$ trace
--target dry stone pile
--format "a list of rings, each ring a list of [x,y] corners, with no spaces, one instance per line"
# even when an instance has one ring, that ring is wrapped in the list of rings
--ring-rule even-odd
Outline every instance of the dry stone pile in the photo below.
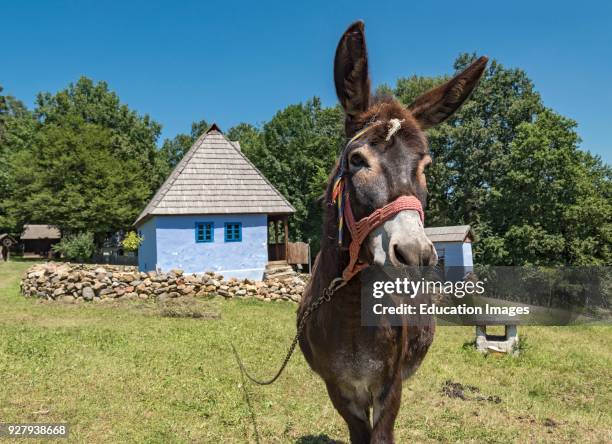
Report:
[[[303,292],[307,277],[296,273],[283,275],[282,278],[273,278],[262,281],[239,280],[232,278],[225,280],[221,275],[211,272],[207,272],[200,275],[185,275],[182,270],[173,270],[167,273],[147,272],[139,272],[136,267],[126,266],[93,265],[49,262],[31,267],[26,273],[21,282],[21,291],[24,296],[64,302],[83,302],[87,301],[100,302],[131,299],[150,299],[161,300],[183,296],[221,296],[225,298],[244,297],[251,297],[266,301],[283,300],[298,302]]]

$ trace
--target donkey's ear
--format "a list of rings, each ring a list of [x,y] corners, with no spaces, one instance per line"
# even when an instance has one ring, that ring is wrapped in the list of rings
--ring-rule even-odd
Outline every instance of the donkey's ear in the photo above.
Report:
[[[356,115],[368,109],[370,97],[370,81],[368,73],[368,63],[363,21],[356,21],[346,30],[339,42],[336,51],[334,65],[334,78],[337,95],[346,115],[348,130],[351,121]]]
[[[424,130],[442,122],[452,115],[470,95],[478,82],[487,64],[488,58],[483,56],[478,59],[462,72],[444,84],[425,93],[418,97],[408,108]]]

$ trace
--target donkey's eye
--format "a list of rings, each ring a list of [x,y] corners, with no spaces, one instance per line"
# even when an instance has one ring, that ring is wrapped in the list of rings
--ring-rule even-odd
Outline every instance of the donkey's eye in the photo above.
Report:
[[[365,167],[369,166],[365,158],[360,154],[356,152],[352,153],[349,159],[349,161],[352,166],[360,168],[361,167]]]

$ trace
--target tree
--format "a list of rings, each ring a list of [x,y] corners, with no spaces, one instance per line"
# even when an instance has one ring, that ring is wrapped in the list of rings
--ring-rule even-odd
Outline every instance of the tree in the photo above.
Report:
[[[578,149],[579,139],[575,131],[576,123],[549,110],[545,110],[538,115],[533,123],[523,123],[518,127],[515,139],[510,145],[507,171],[497,182],[492,192],[492,214],[497,216],[490,223],[499,230],[490,236],[486,242],[499,242],[503,247],[502,251],[494,249],[494,257],[504,263],[603,265],[612,263],[612,170],[602,164],[600,160]]]
[[[130,226],[145,205],[151,193],[146,170],[142,169],[139,159],[117,156],[113,149],[116,135],[113,131],[98,124],[86,122],[82,115],[67,114],[60,120],[43,123],[33,138],[30,149],[17,152],[12,158],[10,210],[20,225],[27,223],[53,223],[59,225],[63,232],[76,233],[90,231],[102,237],[106,233]]]
[[[0,224],[11,225],[16,232],[24,223],[55,223],[68,232],[92,231],[101,237],[106,233],[129,227],[155,190],[159,182],[157,171],[159,163],[156,142],[162,127],[146,115],[141,116],[120,101],[118,96],[110,90],[105,82],[96,83],[84,77],[55,94],[45,93],[38,94],[36,107],[32,114],[16,101],[5,100],[1,103],[12,103],[10,118],[4,118],[2,147],[7,157],[8,172],[5,179],[6,194],[0,203]]]
[[[428,172],[429,198],[427,225],[471,224],[476,231],[475,256],[478,263],[505,265],[534,264],[611,264],[612,245],[611,168],[596,157],[579,149],[576,123],[545,107],[527,74],[519,69],[509,69],[492,60],[474,94],[450,120],[427,133],[434,162]],[[128,228],[156,189],[202,133],[210,126],[203,120],[193,123],[190,133],[165,140],[160,151],[156,147],[161,125],[129,109],[104,82],[95,83],[84,77],[55,94],[40,93],[33,113],[11,96],[0,95],[0,230],[16,233],[23,222],[57,223],[66,231],[104,233]],[[227,131],[229,140],[239,140],[244,153],[298,210],[290,220],[290,237],[294,240],[312,239],[316,251],[321,228],[322,194],[338,154],[344,142],[343,117],[340,107],[324,108],[316,97],[306,103],[287,106],[261,127],[243,123]],[[376,93],[394,95],[408,106],[418,95],[444,81],[446,77],[411,77],[399,79],[394,88],[381,84]],[[455,62],[456,71],[465,68],[475,57],[463,53]]]
[[[240,143],[242,152],[253,161],[254,161],[263,154],[262,148],[263,140],[262,133],[259,129],[252,125],[247,123],[240,123],[228,131],[227,138],[232,141],[239,141]]]
[[[2,95],[2,87],[0,87],[0,197],[0,232],[8,232],[17,235],[18,231],[16,221],[9,213],[9,201],[12,191],[9,185],[9,178],[11,170],[11,156],[15,153],[27,148],[34,133],[36,122],[31,112],[29,112],[22,102],[11,96]]]
[[[546,108],[526,73],[519,69],[508,69],[492,60],[474,94],[448,121],[429,131],[428,138],[434,162],[428,172],[429,200],[427,215],[428,226],[472,224],[479,240],[474,244],[477,263],[502,265],[541,264],[611,264],[612,221],[610,168],[599,159],[579,149],[575,123]],[[291,239],[314,239],[316,249],[321,223],[321,203],[319,199],[343,140],[342,111],[338,108],[323,109],[317,98],[304,104],[292,105],[279,112],[260,129],[243,123],[229,131],[230,138],[240,140],[244,152],[266,176],[290,201],[298,211],[289,224]],[[448,77],[411,77],[398,80],[394,89],[382,84],[376,94],[393,94],[407,106],[420,94],[444,82]],[[463,70],[475,58],[463,53],[453,65],[457,71]]]
[[[139,247],[144,239],[144,238],[140,236],[134,231],[130,231],[125,237],[121,243],[124,249],[131,252],[138,250]]]
[[[110,138],[108,146],[109,152],[120,159],[128,161],[136,161],[143,170],[148,172],[145,176],[149,182],[152,193],[159,180],[156,174],[151,174],[156,168],[157,147],[156,143],[161,131],[161,125],[153,120],[146,114],[142,116],[121,102],[117,94],[109,90],[108,84],[103,81],[96,83],[86,77],[81,77],[78,81],[53,95],[47,92],[38,94],[34,113],[42,126],[53,124],[62,125],[65,120],[78,116],[86,123],[98,125],[109,131]]]

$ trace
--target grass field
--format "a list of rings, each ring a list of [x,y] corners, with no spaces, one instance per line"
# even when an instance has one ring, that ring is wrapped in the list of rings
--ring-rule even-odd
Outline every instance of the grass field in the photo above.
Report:
[[[255,442],[255,424],[262,442],[324,443],[348,440],[345,425],[327,398],[322,382],[311,372],[298,352],[279,381],[270,387],[243,386],[229,345],[232,340],[242,353],[248,368],[262,377],[270,376],[277,368],[293,335],[296,306],[287,302],[268,303],[251,300],[205,300],[200,308],[219,315],[218,319],[169,318],[160,316],[155,307],[144,303],[118,306],[48,304],[19,296],[18,282],[28,263],[0,263],[0,422],[69,422],[71,442],[142,442],[159,443],[186,442]],[[519,330],[527,344],[520,358],[482,356],[468,344],[473,340],[473,328],[441,327],[428,356],[416,376],[405,384],[402,408],[396,424],[397,442],[612,442],[612,326],[586,327],[526,327]],[[465,398],[448,396],[461,393],[458,385],[444,385],[447,380],[464,385]],[[245,401],[245,389],[249,396],[252,410]]]

